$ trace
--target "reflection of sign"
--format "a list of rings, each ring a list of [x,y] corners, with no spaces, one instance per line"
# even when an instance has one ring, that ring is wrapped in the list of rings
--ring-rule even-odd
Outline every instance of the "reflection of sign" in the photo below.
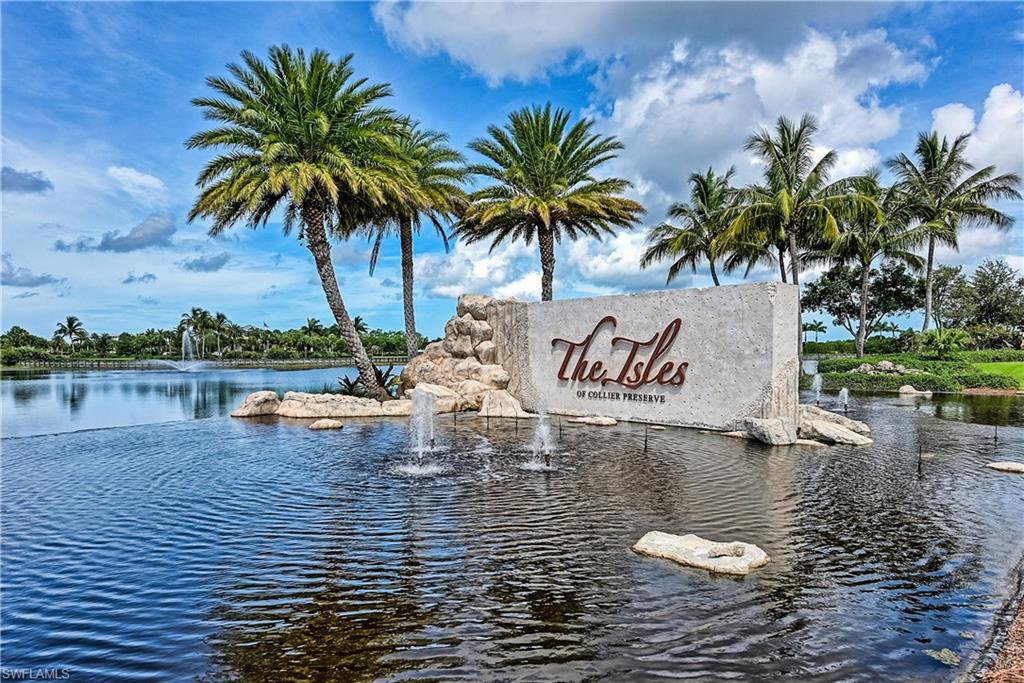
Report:
[[[614,330],[617,324],[616,318],[609,315],[601,319],[589,334],[582,341],[573,341],[561,338],[552,339],[552,347],[561,344],[566,345],[566,353],[557,373],[558,379],[579,382],[588,382],[603,385],[614,384],[633,389],[651,384],[679,386],[684,383],[688,363],[661,362],[668,352],[679,333],[682,319],[677,318],[670,322],[663,330],[646,341],[636,340],[620,336],[612,337],[611,346],[629,349],[621,368],[614,369],[606,368],[602,360],[592,361],[587,357],[598,331],[607,324]],[[638,355],[649,348],[650,352],[646,359],[638,359]],[[575,355],[575,364],[569,369]]]

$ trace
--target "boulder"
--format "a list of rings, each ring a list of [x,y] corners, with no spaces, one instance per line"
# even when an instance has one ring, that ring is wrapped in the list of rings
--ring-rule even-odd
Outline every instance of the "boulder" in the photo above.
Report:
[[[667,428],[663,425],[650,425],[648,429],[658,431],[663,431]]]
[[[637,553],[654,557],[665,558],[681,564],[695,567],[718,573],[744,575],[756,568],[766,565],[769,561],[768,555],[756,545],[742,542],[716,542],[691,534],[680,536],[651,530],[631,547]]]
[[[617,424],[617,422],[614,418],[602,416],[585,416],[567,419],[569,423],[583,424],[599,426],[613,426]]]
[[[798,430],[801,438],[829,443],[857,445],[871,445],[874,441],[868,437],[850,430],[833,422],[819,419],[803,419]]]
[[[474,347],[474,353],[476,357],[482,364],[489,365],[495,363],[496,355],[496,348],[494,342],[486,339]]]
[[[468,333],[474,350],[481,342],[492,340],[493,335],[493,330],[487,322],[483,321],[474,320],[470,323]]]
[[[918,390],[911,385],[904,385],[899,388],[898,393],[902,395],[910,395],[931,396],[933,391],[927,390]]]
[[[461,395],[465,402],[466,407],[473,409],[478,409],[481,405],[483,395],[487,392],[493,390],[493,387],[484,384],[476,380],[469,379],[464,380],[454,387],[454,391]]]
[[[797,426],[793,420],[785,417],[763,419],[759,418],[747,418],[744,423],[745,430],[752,437],[764,443],[771,445],[789,445],[795,443],[798,437]]]
[[[384,402],[381,405],[383,415],[388,416],[406,416],[411,415],[411,400],[407,399],[398,399]]]
[[[465,399],[455,391],[445,386],[423,382],[416,385],[414,391],[422,391],[428,393],[433,394],[435,398],[435,413],[444,413],[463,410],[465,407]]]
[[[821,408],[813,405],[801,404],[799,407],[799,415],[801,423],[806,419],[815,420],[821,420],[834,423],[839,426],[862,435],[867,435],[871,432],[869,425],[861,421],[851,419],[844,416]]]
[[[309,429],[314,430],[321,430],[342,429],[344,425],[341,421],[335,419],[323,418],[315,421],[309,425]]]
[[[890,361],[886,360],[883,360],[878,362],[875,366],[877,370],[888,373],[894,372],[896,370],[896,366]]]
[[[482,365],[477,373],[476,379],[484,384],[497,389],[505,389],[508,385],[510,378],[509,373],[501,365],[491,364]]]
[[[985,464],[985,467],[999,471],[1011,473],[1024,474],[1024,463],[1020,463],[1011,461],[1002,461]]]
[[[275,414],[280,406],[280,401],[275,391],[258,391],[248,395],[240,406],[230,413],[231,417],[246,417],[268,415]]]
[[[854,372],[865,374],[874,374],[874,367],[869,363],[863,363],[857,367]]]
[[[506,390],[492,389],[483,394],[478,415],[482,417],[513,418],[530,418],[537,415],[524,411],[519,401]]]
[[[443,343],[444,350],[450,355],[456,358],[464,358],[473,356],[473,346],[471,338],[467,335],[458,334],[452,337],[446,337]]]
[[[487,319],[487,307],[493,300],[492,298],[484,295],[474,294],[464,294],[458,298],[456,311],[460,317],[468,314],[474,319],[482,321]]]
[[[797,445],[812,447],[825,447],[828,445],[817,440],[807,439],[802,439],[798,438],[794,444]]]
[[[381,403],[370,398],[332,394],[313,394],[301,392],[287,392],[276,411],[277,415],[296,418],[349,417],[374,417],[384,415]]]

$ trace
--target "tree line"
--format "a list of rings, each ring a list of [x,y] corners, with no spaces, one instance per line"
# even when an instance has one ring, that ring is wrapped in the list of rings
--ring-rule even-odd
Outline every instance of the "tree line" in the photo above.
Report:
[[[236,323],[220,312],[212,313],[196,306],[182,315],[178,326],[166,329],[152,328],[138,332],[124,332],[118,335],[89,332],[77,316],[68,316],[57,324],[50,340],[30,333],[16,325],[0,336],[0,347],[5,364],[56,357],[67,358],[160,358],[179,359],[182,355],[183,335],[187,335],[196,358],[225,360],[240,359],[323,359],[350,356],[350,349],[335,325],[325,325],[315,318],[309,318],[302,326],[285,330]],[[363,346],[373,356],[399,356],[407,354],[405,332],[369,328],[360,316],[356,316],[352,322]],[[421,348],[427,341],[419,336],[415,343]]]

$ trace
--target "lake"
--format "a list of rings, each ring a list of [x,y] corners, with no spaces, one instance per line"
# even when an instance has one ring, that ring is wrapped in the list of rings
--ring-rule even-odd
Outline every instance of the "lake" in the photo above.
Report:
[[[851,396],[850,415],[873,425],[874,447],[778,448],[681,428],[647,432],[641,426],[581,427],[551,422],[556,444],[553,471],[526,470],[535,422],[437,417],[437,447],[425,457],[442,471],[433,477],[407,477],[401,468],[411,460],[406,419],[350,420],[341,431],[313,432],[306,421],[271,418],[236,420],[226,415],[250,390],[320,390],[348,369],[242,370],[202,372],[67,372],[3,373],[2,388],[2,639],[4,667],[68,667],[74,680],[435,680],[610,681],[663,679],[954,680],[982,650],[997,613],[1015,589],[1015,569],[1024,554],[1024,477],[992,472],[983,463],[1021,458],[1024,427],[1019,398]],[[757,543],[772,556],[769,565],[744,578],[722,577],[631,553],[630,545],[651,529]],[[924,653],[947,647],[962,659],[950,667]]]

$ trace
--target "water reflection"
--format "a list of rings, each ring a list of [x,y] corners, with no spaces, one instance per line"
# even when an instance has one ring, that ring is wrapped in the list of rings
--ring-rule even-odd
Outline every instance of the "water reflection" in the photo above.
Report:
[[[346,368],[316,368],[295,370],[247,369],[237,370],[226,369],[197,373],[166,371],[9,371],[0,375],[0,403],[2,436],[22,436],[88,429],[225,416],[250,392],[262,389],[309,391],[322,391],[325,386],[337,386],[337,377],[350,374],[353,370]]]

